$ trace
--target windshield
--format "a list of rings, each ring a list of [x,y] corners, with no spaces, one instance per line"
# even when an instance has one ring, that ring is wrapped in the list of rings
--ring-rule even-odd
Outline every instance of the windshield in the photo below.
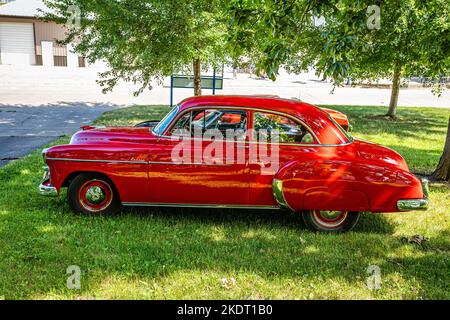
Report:
[[[153,133],[160,136],[161,135],[162,135],[165,130],[175,116],[178,112],[179,108],[179,106],[175,106],[153,129]]]

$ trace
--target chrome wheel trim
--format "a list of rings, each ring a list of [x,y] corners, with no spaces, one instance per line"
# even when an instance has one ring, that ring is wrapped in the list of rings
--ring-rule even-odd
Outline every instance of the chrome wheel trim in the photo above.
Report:
[[[102,180],[94,179],[87,181],[80,187],[78,194],[78,201],[83,208],[88,211],[94,213],[99,212],[107,208],[112,203],[114,196],[113,190],[112,189],[110,185],[106,182]],[[97,182],[101,184],[105,187],[106,187],[110,196],[107,202],[105,203],[100,207],[96,208],[83,201],[82,191],[84,186],[91,183],[94,183]],[[95,186],[88,189],[84,196],[87,198],[88,194],[87,194],[89,190],[96,188],[102,189],[101,188],[97,186]],[[100,190],[104,197],[105,197],[104,190]],[[97,203],[101,204],[105,199],[102,200]],[[91,204],[95,205],[94,203]]]
[[[94,204],[100,204],[106,197],[105,193],[104,192],[101,188],[97,186],[90,187],[87,191],[85,196],[89,203]]]
[[[313,210],[312,215],[313,219],[316,224],[324,228],[328,228],[329,229],[338,227],[343,224],[346,220],[348,216],[348,212],[346,211],[339,211]]]

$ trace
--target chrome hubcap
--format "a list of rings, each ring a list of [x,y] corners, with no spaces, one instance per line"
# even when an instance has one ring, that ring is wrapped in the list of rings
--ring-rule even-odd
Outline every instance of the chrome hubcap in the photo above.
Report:
[[[94,186],[90,188],[89,188],[86,193],[86,200],[91,203],[94,204],[99,204],[103,201],[104,201],[106,196],[105,195],[104,191],[99,187],[98,186]]]
[[[344,211],[313,211],[313,218],[315,221],[315,223],[325,228],[334,228],[338,227],[343,224],[346,220],[348,215],[348,212]]]
[[[336,219],[342,212],[340,211],[320,211],[319,215],[325,219],[330,220]]]

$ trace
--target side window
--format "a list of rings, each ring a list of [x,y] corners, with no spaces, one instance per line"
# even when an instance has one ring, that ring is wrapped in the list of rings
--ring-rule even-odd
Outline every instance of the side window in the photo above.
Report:
[[[232,132],[241,131],[245,133],[247,120],[247,115],[245,111],[235,110],[207,110],[206,116],[205,127],[206,130],[213,130],[215,129],[221,131],[224,136],[226,135],[227,131]]]
[[[301,123],[297,122],[290,118],[285,116],[268,113],[256,112],[254,114],[254,123],[255,139],[258,141],[264,141],[269,142],[278,140],[281,143],[288,143],[309,144],[316,143],[312,135]]]
[[[171,128],[170,133],[171,137],[173,135],[178,135],[183,131],[190,131],[190,124],[191,112],[188,112],[178,119],[174,126]]]
[[[219,130],[225,139],[229,133],[233,133],[235,138],[238,135],[246,136],[245,135],[247,124],[247,112],[239,110],[213,109],[208,109],[204,110],[198,110],[189,112],[181,117],[172,128],[170,132],[171,135],[176,135],[178,130],[188,130],[192,135],[197,132],[201,132],[205,133],[209,130]]]

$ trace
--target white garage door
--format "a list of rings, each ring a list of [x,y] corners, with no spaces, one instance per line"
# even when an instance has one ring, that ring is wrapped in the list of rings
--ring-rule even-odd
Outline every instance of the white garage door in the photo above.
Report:
[[[23,65],[31,65],[35,64],[35,45],[33,24],[29,23],[0,23],[0,64]]]

